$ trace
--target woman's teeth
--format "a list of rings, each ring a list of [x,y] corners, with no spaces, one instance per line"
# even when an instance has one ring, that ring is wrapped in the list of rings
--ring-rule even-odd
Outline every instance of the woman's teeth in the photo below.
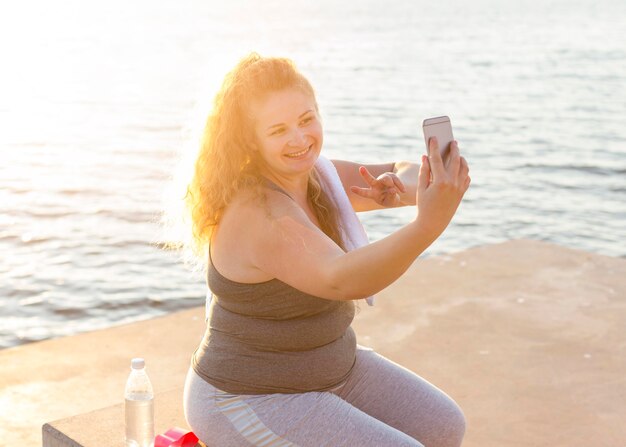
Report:
[[[296,158],[301,156],[307,153],[311,148],[311,146],[310,146],[305,149],[299,152],[297,152],[289,154],[285,154],[285,156],[293,158]]]

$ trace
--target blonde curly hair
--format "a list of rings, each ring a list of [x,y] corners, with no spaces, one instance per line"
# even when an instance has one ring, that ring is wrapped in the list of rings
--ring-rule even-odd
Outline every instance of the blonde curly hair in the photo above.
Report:
[[[299,89],[312,97],[317,108],[314,91],[307,79],[298,71],[291,60],[284,58],[266,58],[253,52],[242,59],[226,76],[214,100],[213,108],[207,119],[194,167],[194,171],[184,199],[186,210],[191,222],[192,246],[193,252],[205,260],[212,233],[220,221],[225,209],[239,191],[249,189],[263,195],[263,181],[259,167],[260,161],[254,150],[255,138],[249,104],[269,93],[289,88]],[[315,168],[309,174],[307,194],[309,201],[323,231],[345,251],[338,223],[338,213],[328,195],[322,190]]]

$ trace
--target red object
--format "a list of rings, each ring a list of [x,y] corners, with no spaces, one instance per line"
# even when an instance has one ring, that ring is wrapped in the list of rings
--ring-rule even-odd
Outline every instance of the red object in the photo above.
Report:
[[[154,447],[193,447],[197,444],[199,439],[194,433],[178,427],[173,427],[168,430],[162,435],[157,435],[155,439]]]

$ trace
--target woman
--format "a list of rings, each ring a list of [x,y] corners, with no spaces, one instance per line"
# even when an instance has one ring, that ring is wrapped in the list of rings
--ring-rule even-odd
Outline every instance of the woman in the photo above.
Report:
[[[468,166],[453,142],[449,159],[444,165],[434,140],[429,143],[430,159],[423,155],[418,180],[416,164],[402,163],[364,167],[348,162],[333,162],[355,211],[385,207],[417,204],[418,212],[416,219],[382,240],[346,253],[336,205],[321,185],[316,165],[322,147],[323,133],[313,89],[289,60],[251,55],[243,59],[225,79],[208,120],[187,198],[197,250],[208,257],[208,283],[213,294],[205,337],[194,354],[185,387],[185,415],[194,432],[209,446],[459,446],[466,426],[461,410],[449,397],[417,375],[368,349],[358,346],[350,325],[354,315],[354,300],[370,296],[393,283],[448,225],[469,185]]]

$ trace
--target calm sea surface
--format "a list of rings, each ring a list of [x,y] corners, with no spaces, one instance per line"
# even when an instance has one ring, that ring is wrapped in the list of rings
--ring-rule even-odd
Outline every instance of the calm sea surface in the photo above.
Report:
[[[181,262],[179,254],[159,249],[159,244],[172,238],[159,224],[161,211],[179,195],[172,179],[195,138],[193,130],[201,121],[224,73],[248,51],[292,57],[316,87],[325,127],[325,151],[328,156],[366,162],[418,159],[424,150],[420,123],[426,117],[448,114],[471,169],[472,186],[449,229],[423,256],[446,253],[514,238],[534,238],[616,257],[626,257],[626,3],[622,0],[548,1],[453,0],[448,2],[351,0],[231,2],[181,1],[34,2],[26,0],[3,6],[0,23],[0,197],[0,348],[144,319],[204,303],[204,279]],[[372,240],[379,239],[408,221],[416,210],[408,208],[362,215]]]

